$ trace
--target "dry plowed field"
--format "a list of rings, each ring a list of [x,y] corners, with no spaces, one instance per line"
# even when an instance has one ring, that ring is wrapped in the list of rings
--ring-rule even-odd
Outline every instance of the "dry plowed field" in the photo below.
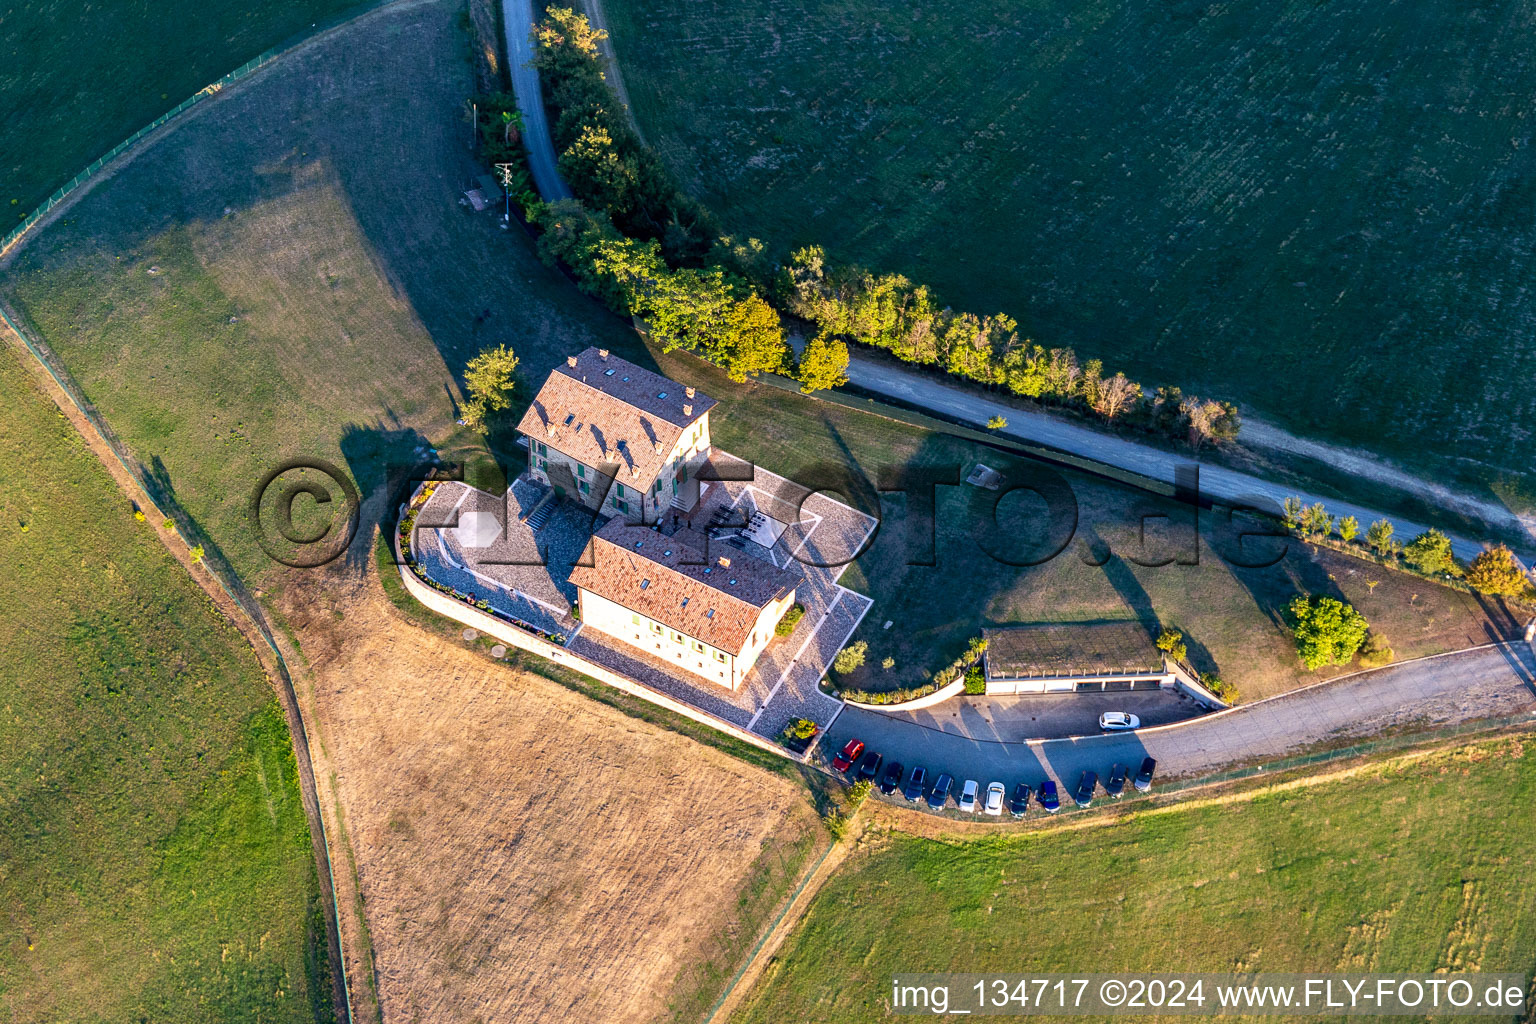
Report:
[[[385,1021],[563,1021],[617,1022],[693,1018],[714,999],[782,881],[823,839],[805,791],[792,783],[602,705],[402,620],[373,581],[345,580],[337,573],[320,586],[296,588],[290,614],[310,663],[321,727],[333,767],[371,932],[379,1004]]]

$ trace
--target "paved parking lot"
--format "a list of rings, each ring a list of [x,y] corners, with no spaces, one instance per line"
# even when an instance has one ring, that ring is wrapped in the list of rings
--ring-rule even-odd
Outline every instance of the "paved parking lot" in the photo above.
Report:
[[[1137,766],[1145,755],[1157,758],[1160,778],[1202,775],[1240,765],[1277,759],[1327,743],[1344,743],[1365,737],[1494,717],[1536,713],[1536,660],[1529,645],[1517,641],[1400,665],[1319,685],[1229,711],[1138,732],[1024,742],[1007,741],[924,727],[906,717],[849,707],[838,718],[817,749],[819,757],[828,761],[849,738],[857,737],[890,760],[928,767],[930,778],[940,772],[982,783],[998,780],[1011,788],[1019,780],[1034,786],[1049,777],[1070,788],[1085,768],[1105,775],[1114,763]]]
[[[1161,691],[980,697],[960,697],[926,710],[888,715],[928,729],[986,741],[1014,742],[1099,734],[1098,716],[1105,711],[1125,711],[1139,716],[1144,727],[1168,724],[1205,714],[1205,709],[1192,699],[1174,691]]]

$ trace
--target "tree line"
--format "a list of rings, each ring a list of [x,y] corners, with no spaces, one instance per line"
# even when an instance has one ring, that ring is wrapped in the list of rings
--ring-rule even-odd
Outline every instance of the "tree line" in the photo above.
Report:
[[[722,367],[736,382],[763,371],[793,375],[807,392],[845,384],[849,343],[885,350],[898,359],[1048,404],[1079,409],[1110,423],[1130,425],[1196,446],[1235,438],[1241,422],[1233,404],[1184,394],[1173,386],[1148,392],[1121,372],[1107,374],[1100,359],[1081,361],[1072,348],[1047,348],[1019,336],[1017,323],[1005,314],[981,316],[944,307],[929,289],[897,274],[876,274],[859,266],[830,264],[820,246],[796,250],[785,265],[776,265],[759,241],[722,236],[709,210],[681,191],[655,155],[641,143],[602,73],[598,44],[604,35],[573,9],[552,5],[535,29],[535,64],[544,87],[560,172],[578,198],[549,204],[527,203],[530,220],[540,229],[540,256],[568,267],[582,288],[619,312],[639,317],[666,352],[682,347]],[[781,311],[808,322],[815,329],[798,360],[786,341]]]

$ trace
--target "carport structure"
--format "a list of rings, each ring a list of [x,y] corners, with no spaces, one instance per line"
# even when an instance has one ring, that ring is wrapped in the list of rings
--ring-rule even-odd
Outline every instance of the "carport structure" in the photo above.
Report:
[[[1175,687],[1176,673],[1140,623],[1125,621],[1077,623],[1056,623],[989,629],[982,631],[988,645],[983,659],[987,695],[1122,691]]]

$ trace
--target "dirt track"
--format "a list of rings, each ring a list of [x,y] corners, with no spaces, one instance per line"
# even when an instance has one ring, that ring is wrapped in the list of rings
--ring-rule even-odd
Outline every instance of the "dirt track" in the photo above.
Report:
[[[738,896],[764,865],[788,860],[793,846],[820,831],[806,795],[791,783],[578,696],[545,679],[511,669],[402,620],[374,581],[331,577],[321,586],[306,586],[288,610],[311,666],[320,726],[332,761],[367,912],[384,1021],[649,1021],[698,992],[698,966],[737,936]]]

